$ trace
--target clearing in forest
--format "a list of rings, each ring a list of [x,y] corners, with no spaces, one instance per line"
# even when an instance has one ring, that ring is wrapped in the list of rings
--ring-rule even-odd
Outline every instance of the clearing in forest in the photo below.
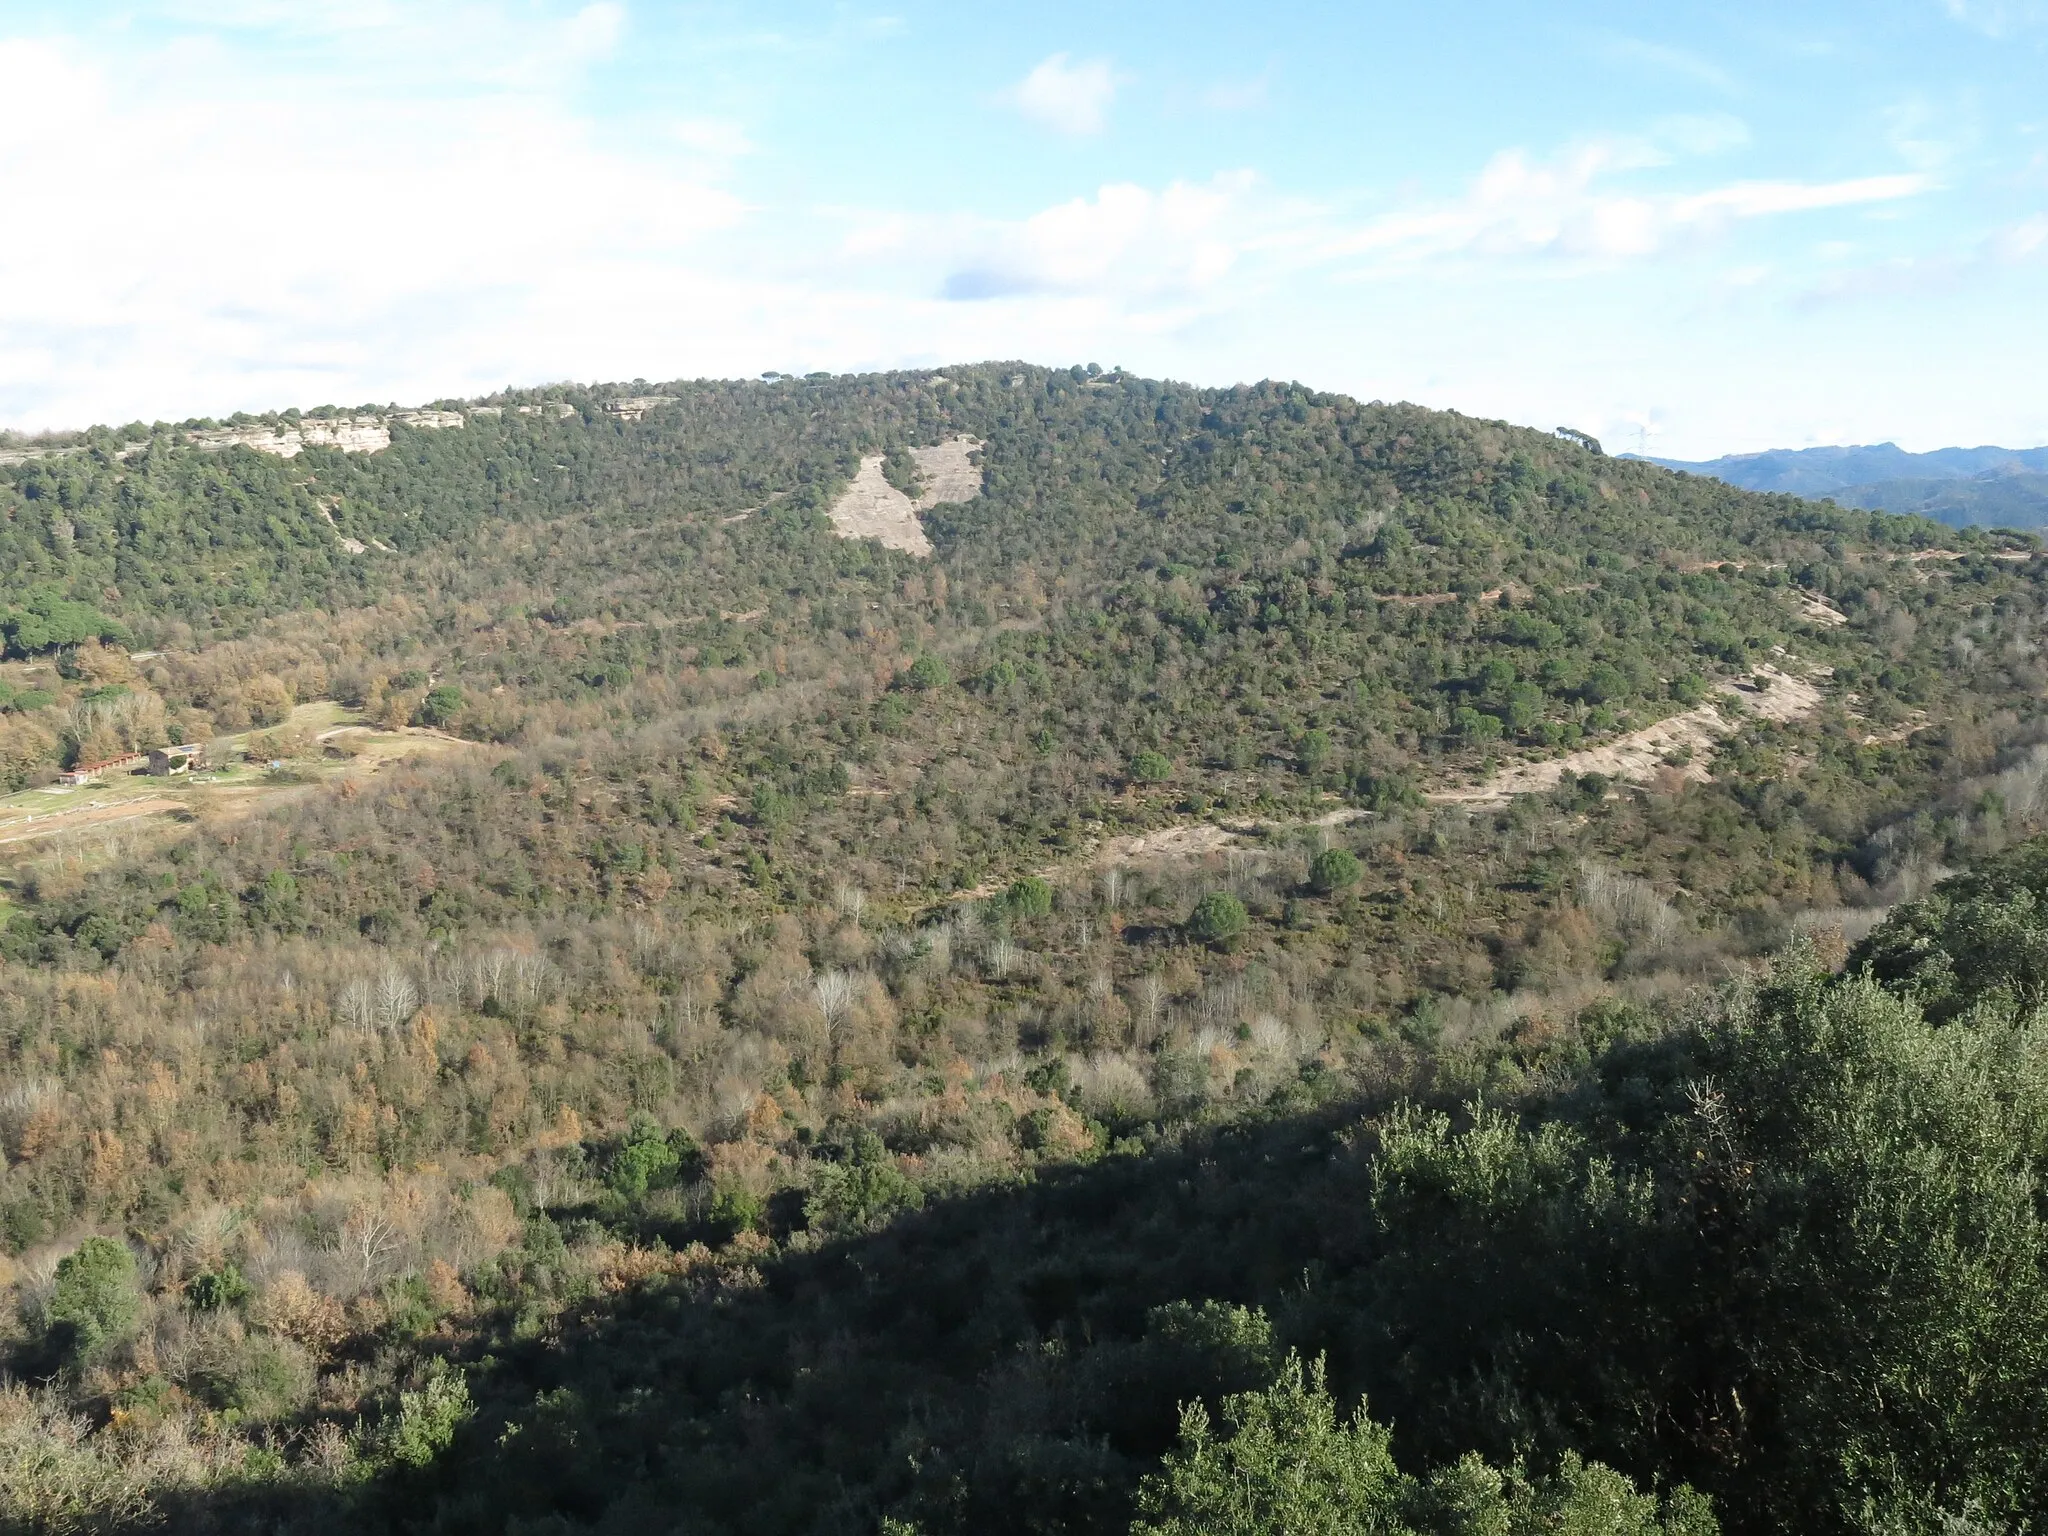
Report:
[[[1710,777],[1707,766],[1722,739],[1734,733],[1736,725],[1716,703],[1710,702],[1613,740],[1548,760],[1509,765],[1479,785],[1433,793],[1426,798],[1441,804],[1499,804],[1519,795],[1544,792],[1556,788],[1566,775],[1596,774],[1629,782],[1647,782],[1663,770],[1674,766],[1685,778],[1702,783]],[[1719,693],[1740,702],[1749,714],[1786,723],[1807,717],[1819,707],[1822,695],[1814,682],[1766,665],[1756,669],[1765,686],[1749,682],[1719,684]],[[1685,760],[1675,765],[1668,760],[1675,756]]]
[[[31,789],[0,797],[0,845],[36,842],[67,833],[145,817],[202,811],[253,812],[304,792],[307,786],[330,780],[367,778],[388,764],[464,750],[480,750],[478,744],[423,727],[382,730],[361,723],[333,700],[299,704],[286,722],[221,737],[228,760],[204,771],[163,778],[148,774],[140,761],[125,762],[90,784]],[[253,737],[277,741],[281,773],[244,758]]]
[[[934,550],[916,514],[935,505],[973,500],[981,490],[981,472],[969,456],[983,445],[976,439],[962,434],[936,446],[910,449],[925,487],[915,502],[883,476],[883,455],[864,456],[856,477],[828,514],[836,532],[843,538],[875,538],[886,546],[927,558]]]

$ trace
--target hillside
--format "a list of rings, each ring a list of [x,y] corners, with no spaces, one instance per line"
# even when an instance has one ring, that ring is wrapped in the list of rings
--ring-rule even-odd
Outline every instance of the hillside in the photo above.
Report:
[[[433,420],[362,410],[92,431],[0,469],[0,820],[35,816],[36,837],[1,845],[0,1224],[13,1300],[0,1428],[0,1512],[25,1528],[818,1531],[1224,1530],[1212,1498],[1276,1423],[1388,1530],[1931,1531],[2048,1517],[2033,1444],[2040,1263],[2030,990],[1969,980],[1983,955],[1895,906],[2048,827],[2048,566],[2033,539],[1743,490],[1504,424],[1271,384],[1213,391],[1089,370],[994,364],[858,378],[635,382],[435,403]],[[159,795],[121,766],[67,789],[57,773],[176,741],[202,746],[208,772]],[[1977,1004],[1928,1023],[1896,933]],[[71,813],[146,794],[169,808],[110,824]],[[2032,923],[2008,881],[1967,922]],[[1557,1525],[1596,1505],[1636,1523]]]
[[[1913,514],[1958,527],[1976,525],[2028,530],[2048,527],[2048,474],[2013,471],[1994,471],[1962,478],[1886,481],[1844,488],[1832,494],[1841,504]]]

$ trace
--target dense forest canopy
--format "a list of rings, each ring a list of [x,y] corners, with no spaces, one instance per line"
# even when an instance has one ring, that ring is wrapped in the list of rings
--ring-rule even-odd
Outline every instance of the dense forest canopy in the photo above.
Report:
[[[2047,1326],[2038,1073],[2048,885],[2047,567],[2035,539],[1741,491],[1512,426],[1271,383],[1212,391],[1086,369],[1000,364],[878,376],[550,388],[382,416],[380,452],[320,446],[315,413],[92,431],[0,469],[0,1082],[0,1236],[11,1294],[0,1418],[0,1517],[24,1529],[895,1531],[1940,1532],[2039,1525]],[[914,488],[910,449],[974,437],[981,494],[924,511],[930,559],[836,535],[828,513],[866,458]],[[215,772],[156,816],[100,823],[57,772],[181,743]],[[247,447],[250,430],[302,436],[291,458]]]

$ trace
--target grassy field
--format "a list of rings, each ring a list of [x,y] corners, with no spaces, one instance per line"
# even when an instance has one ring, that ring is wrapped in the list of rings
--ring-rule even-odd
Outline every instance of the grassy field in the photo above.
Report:
[[[0,848],[43,841],[62,835],[151,817],[190,816],[205,811],[253,811],[322,781],[373,774],[387,763],[475,748],[470,744],[424,729],[382,730],[367,726],[356,714],[330,699],[300,704],[282,724],[223,737],[209,750],[226,761],[205,770],[172,777],[155,777],[137,767],[114,768],[94,783],[28,789],[0,798]],[[266,759],[260,756],[273,743],[279,755]]]

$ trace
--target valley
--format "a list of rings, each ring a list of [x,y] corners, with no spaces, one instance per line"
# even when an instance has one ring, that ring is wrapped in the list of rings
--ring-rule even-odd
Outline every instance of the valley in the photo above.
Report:
[[[1216,1435],[1282,1480],[1377,1455],[1376,1530],[1563,1530],[1564,1509],[1628,1509],[1631,1533],[2016,1529],[2048,1511],[2032,1462],[2048,1284],[2035,965],[2048,889],[2048,568],[2037,537],[1748,491],[1506,423],[1270,382],[1225,389],[1002,361],[895,373],[547,386],[376,414],[384,442],[307,428],[318,412],[89,431],[0,465],[0,1347],[0,1513],[25,1530],[1127,1532],[1159,1519]],[[1333,1427],[1262,1442],[1258,1415]],[[132,771],[176,745],[189,773]]]

